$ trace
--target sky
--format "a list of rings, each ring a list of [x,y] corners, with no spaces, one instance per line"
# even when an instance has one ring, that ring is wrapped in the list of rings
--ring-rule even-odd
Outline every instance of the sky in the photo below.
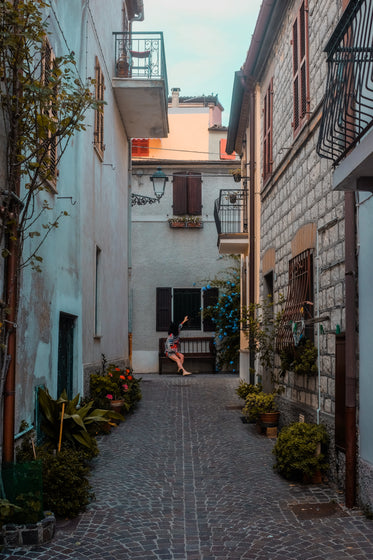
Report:
[[[262,0],[239,0],[231,3],[226,0],[190,0],[184,3],[177,0],[144,0],[144,21],[133,23],[133,31],[162,31],[164,36],[169,93],[171,95],[171,88],[180,87],[180,96],[218,95],[218,99],[224,108],[222,125],[228,126],[234,76],[235,71],[239,70],[245,61]]]

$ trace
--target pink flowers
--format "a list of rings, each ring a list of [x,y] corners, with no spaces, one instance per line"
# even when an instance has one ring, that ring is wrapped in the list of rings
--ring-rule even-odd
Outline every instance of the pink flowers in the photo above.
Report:
[[[111,394],[107,394],[106,397],[107,399],[112,400],[113,399],[113,395]]]
[[[123,384],[122,386],[126,392],[127,390],[128,392],[128,385],[127,384]]]

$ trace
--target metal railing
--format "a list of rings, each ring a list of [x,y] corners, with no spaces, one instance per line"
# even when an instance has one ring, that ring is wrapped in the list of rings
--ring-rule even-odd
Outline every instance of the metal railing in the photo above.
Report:
[[[373,3],[369,0],[351,0],[326,47],[328,70],[326,90],[323,105],[323,111],[317,148],[317,152],[320,156],[333,160],[335,166],[355,146],[373,125]]]
[[[157,80],[161,79],[165,81],[166,92],[168,92],[167,74],[164,44],[162,32],[114,32],[115,46],[115,76],[118,77],[138,79],[140,78],[153,80]]]
[[[247,209],[247,189],[222,189],[220,191],[219,198],[215,200],[214,211],[214,216],[218,234],[246,233],[248,232]]]

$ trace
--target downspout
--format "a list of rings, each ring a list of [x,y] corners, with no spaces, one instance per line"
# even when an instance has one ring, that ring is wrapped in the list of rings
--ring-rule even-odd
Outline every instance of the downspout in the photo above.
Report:
[[[5,361],[9,358],[9,367],[6,376],[4,388],[3,421],[3,463],[12,463],[14,459],[15,412],[16,364],[17,337],[16,332],[16,316],[18,285],[17,260],[18,242],[17,244],[18,215],[18,211],[16,221],[12,227],[12,232],[9,237],[13,237],[14,240],[9,240],[9,248],[10,254],[8,258],[5,291],[5,300],[10,311],[6,323],[6,327],[8,338],[7,356],[4,356]],[[19,194],[19,180],[17,187]]]
[[[346,450],[345,493],[346,507],[351,508],[355,505],[356,499],[356,457],[357,445],[356,422],[356,304],[356,285],[357,267],[355,249],[356,226],[355,203],[354,192],[345,192],[345,286],[346,308],[345,312],[346,328],[346,338],[345,355],[346,361],[345,396],[345,428]]]
[[[250,142],[249,149],[249,174],[250,178],[249,199],[249,307],[251,313],[255,303],[255,193],[256,189],[255,172],[255,152],[256,140],[255,127],[256,123],[255,114],[256,94],[254,84],[252,81],[249,85],[250,91],[249,118],[249,124],[250,128],[249,133]],[[249,343],[250,351],[249,357],[250,377],[250,383],[255,384],[255,352]]]
[[[130,138],[128,142],[129,147],[128,160],[128,210],[127,214],[128,226],[127,225],[128,233],[128,243],[127,247],[128,255],[128,355],[130,368],[132,368],[132,351],[133,335],[132,331],[133,325],[133,299],[132,276],[132,141]]]
[[[319,259],[320,261],[319,248],[319,227],[316,233],[316,318],[319,319],[320,315],[320,266]],[[317,322],[317,358],[318,380],[318,397],[317,420],[317,424],[320,424],[321,398],[321,370],[320,347],[320,326]]]
[[[15,195],[12,199],[12,209],[15,217],[7,240],[9,252],[6,270],[4,277],[5,282],[4,289],[5,302],[9,310],[5,326],[8,339],[7,355],[4,355],[4,360],[9,360],[9,367],[5,379],[3,401],[3,442],[2,457],[3,463],[12,463],[14,459],[15,411],[16,375],[17,347],[16,323],[17,319],[18,290],[19,280],[18,276],[19,240],[19,213],[22,207],[18,204],[20,193],[20,177],[18,166],[14,165],[17,155],[14,148],[18,143],[20,133],[17,116],[11,127],[11,136],[9,140],[7,157],[8,161],[8,178],[9,190]],[[19,68],[12,67],[13,77],[12,92],[17,104],[20,104],[21,88],[19,77]],[[17,8],[19,1],[14,1],[14,7]]]

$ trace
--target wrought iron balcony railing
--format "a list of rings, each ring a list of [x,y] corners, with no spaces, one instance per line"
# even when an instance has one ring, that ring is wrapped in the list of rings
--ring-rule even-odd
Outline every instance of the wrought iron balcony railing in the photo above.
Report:
[[[218,234],[248,233],[247,212],[247,189],[224,189],[220,191],[219,198],[215,200],[214,215],[216,225]]]
[[[349,4],[337,26],[325,49],[327,53],[328,74],[317,151],[320,156],[331,159],[336,166],[346,155],[362,138],[373,125],[373,2],[369,0],[350,0]]]
[[[162,79],[165,83],[166,91],[168,91],[166,64],[163,36],[163,32],[114,32],[115,42],[115,76],[125,78],[158,80]]]

